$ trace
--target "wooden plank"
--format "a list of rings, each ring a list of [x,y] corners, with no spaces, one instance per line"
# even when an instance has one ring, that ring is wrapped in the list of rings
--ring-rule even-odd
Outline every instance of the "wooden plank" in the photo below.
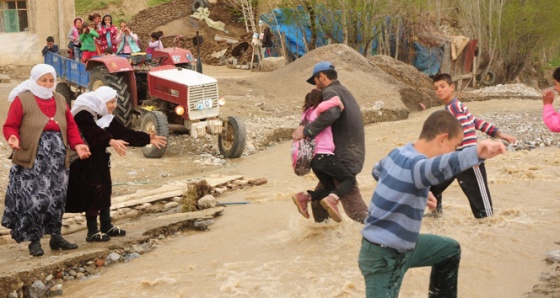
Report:
[[[184,191],[181,187],[181,189],[176,190],[158,194],[147,196],[137,199],[127,201],[116,204],[112,204],[111,210],[114,210],[122,208],[131,207],[144,204],[145,203],[151,203],[171,198],[178,196],[182,196]]]
[[[241,175],[234,175],[232,176],[212,177],[208,177],[204,178],[211,187],[215,187],[219,186],[224,185],[232,181],[245,178]]]
[[[237,39],[230,37],[222,35],[216,34],[215,33],[214,40],[217,41],[225,41],[226,43],[233,44],[237,44],[239,41]]]

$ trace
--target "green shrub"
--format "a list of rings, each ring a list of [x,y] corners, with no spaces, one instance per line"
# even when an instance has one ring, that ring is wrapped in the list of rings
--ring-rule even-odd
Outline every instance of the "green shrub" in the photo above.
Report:
[[[101,1],[81,0],[75,0],[75,5],[76,15],[79,16],[84,15],[88,13],[99,9],[103,9],[107,8],[110,4],[120,5],[122,4],[122,0],[105,0]]]
[[[150,0],[148,3],[148,5],[149,7],[156,6],[160,4],[169,2],[172,0]]]

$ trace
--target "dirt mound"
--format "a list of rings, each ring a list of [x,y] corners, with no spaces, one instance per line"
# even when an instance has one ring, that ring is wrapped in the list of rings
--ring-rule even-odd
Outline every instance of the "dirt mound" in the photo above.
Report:
[[[134,32],[139,36],[142,48],[145,48],[150,40],[150,32],[161,31],[165,34],[162,40],[163,44],[167,47],[175,46],[188,49],[196,56],[197,50],[192,41],[198,31],[204,42],[200,45],[201,59],[205,64],[220,65],[224,64],[224,60],[211,56],[217,52],[226,50],[225,57],[229,57],[234,44],[214,40],[216,34],[234,39],[240,41],[250,41],[251,33],[247,33],[245,28],[244,23],[240,22],[222,0],[218,0],[216,4],[209,7],[210,15],[211,20],[225,22],[227,32],[222,32],[209,27],[204,21],[199,21],[189,16],[192,14],[192,1],[179,0],[176,0],[156,6],[144,9],[134,16],[129,23]],[[252,50],[251,46],[239,62],[250,61]],[[176,36],[180,36],[175,45],[174,41]]]
[[[401,82],[408,87],[400,90],[403,102],[408,109],[412,111],[422,110],[422,107],[418,104],[422,103],[426,108],[441,105],[432,88],[432,81],[427,75],[418,71],[415,67],[385,55],[376,55],[368,58],[369,61],[397,80]]]
[[[270,94],[274,95],[281,92],[283,98],[288,93],[298,107],[303,103],[304,96],[312,86],[305,82],[312,73],[313,66],[319,61],[330,61],[336,68],[340,82],[351,91],[364,110],[373,107],[376,102],[381,101],[383,109],[401,109],[405,108],[400,98],[399,90],[403,87],[379,68],[372,64],[355,50],[345,45],[339,44],[333,44],[316,49],[282,68],[272,72],[263,74],[263,88],[270,90]]]

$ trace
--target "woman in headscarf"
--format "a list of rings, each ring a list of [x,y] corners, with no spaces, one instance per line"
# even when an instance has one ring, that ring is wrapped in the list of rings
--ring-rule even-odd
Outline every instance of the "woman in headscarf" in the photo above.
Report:
[[[106,150],[110,145],[119,155],[124,156],[128,145],[141,147],[151,144],[159,148],[167,145],[165,137],[155,135],[129,129],[122,125],[112,114],[117,105],[116,101],[117,93],[114,89],[103,85],[94,91],[82,94],[77,98],[71,111],[80,130],[91,151],[91,157],[86,160],[78,160],[71,165],[66,210],[68,212],[85,212],[88,231],[86,241],[106,241],[115,236],[125,236],[126,231],[112,225],[110,213],[112,186],[110,171],[110,153]],[[97,221],[98,215],[100,220],[99,228]]]
[[[29,251],[32,256],[44,255],[40,242],[45,233],[51,235],[49,244],[52,249],[74,249],[79,247],[63,239],[61,235],[62,219],[68,183],[70,149],[74,149],[82,159],[90,156],[89,148],[83,141],[63,96],[53,91],[56,80],[55,70],[51,65],[39,64],[32,68],[30,78],[17,86],[10,92],[8,100],[12,102],[9,109],[6,121],[3,126],[3,134],[13,151],[11,158],[14,165],[10,168],[9,181],[6,192],[4,213],[2,219],[2,225],[10,229],[12,238],[19,243],[23,241],[30,241]]]

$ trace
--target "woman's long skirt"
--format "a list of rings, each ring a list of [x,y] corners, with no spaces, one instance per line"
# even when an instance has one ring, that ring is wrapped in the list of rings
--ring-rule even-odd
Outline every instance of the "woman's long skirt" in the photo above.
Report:
[[[11,236],[16,242],[40,240],[44,234],[60,235],[68,182],[69,171],[65,166],[66,149],[60,132],[46,131],[41,135],[35,160],[32,168],[27,168],[17,165],[13,165],[10,170],[9,179],[5,200],[5,208],[2,219],[2,226],[11,229]]]

